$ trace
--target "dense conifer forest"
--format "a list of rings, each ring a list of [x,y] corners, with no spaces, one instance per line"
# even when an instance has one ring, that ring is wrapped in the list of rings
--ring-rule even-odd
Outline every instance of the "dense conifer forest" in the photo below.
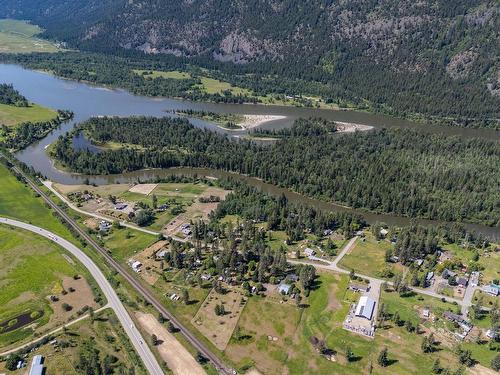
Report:
[[[4,84],[0,84],[0,104],[13,105],[19,107],[27,107],[29,104],[28,100],[16,90],[14,88],[12,85]]]
[[[353,207],[414,217],[483,223],[489,225],[499,225],[500,215],[498,183],[499,179],[500,151],[497,142],[477,139],[464,140],[457,137],[423,134],[413,130],[385,129],[339,136],[332,133],[328,123],[316,120],[298,120],[290,133],[268,147],[246,140],[236,141],[208,130],[196,128],[185,119],[177,118],[94,118],[78,127],[76,131],[84,131],[89,138],[102,144],[111,141],[123,144],[122,148],[94,153],[84,150],[75,150],[72,146],[73,133],[59,139],[52,152],[55,158],[74,171],[89,174],[107,174],[149,168],[165,168],[178,166],[207,167],[247,174],[316,198],[337,202]],[[127,146],[132,144],[143,146],[141,151]]]

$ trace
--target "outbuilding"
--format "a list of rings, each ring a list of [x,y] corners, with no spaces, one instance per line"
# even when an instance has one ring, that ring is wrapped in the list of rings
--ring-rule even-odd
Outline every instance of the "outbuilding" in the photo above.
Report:
[[[355,315],[359,317],[363,317],[369,320],[373,319],[372,318],[375,307],[376,302],[372,299],[367,296],[362,296],[360,299],[356,308]]]

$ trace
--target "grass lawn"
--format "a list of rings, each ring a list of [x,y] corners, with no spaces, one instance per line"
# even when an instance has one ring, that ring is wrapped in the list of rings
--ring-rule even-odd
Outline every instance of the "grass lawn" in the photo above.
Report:
[[[0,124],[11,126],[20,124],[24,122],[45,122],[54,119],[57,115],[56,111],[34,104],[33,104],[28,107],[18,107],[11,105],[0,104]]]
[[[364,241],[358,239],[353,249],[347,254],[343,258],[340,263],[341,267],[348,270],[353,269],[357,272],[370,276],[380,277],[379,272],[387,267],[392,267],[396,271],[402,271],[402,266],[397,264],[385,263],[385,256],[386,250],[391,248],[392,246],[389,241],[385,240],[377,241],[371,233],[365,232],[366,236]]]
[[[110,250],[114,258],[123,262],[127,262],[130,257],[148,247],[158,240],[157,236],[128,228],[122,228],[120,229],[113,229],[110,234],[104,237],[104,243],[106,248]]]
[[[225,353],[242,371],[254,365],[264,374],[286,373],[291,374],[317,373],[322,374],[367,374],[370,362],[373,364],[373,374],[387,374],[430,373],[434,360],[439,357],[442,363],[456,368],[456,361],[453,354],[447,349],[428,355],[420,352],[421,336],[398,327],[385,330],[378,330],[374,341],[354,334],[343,329],[342,324],[351,303],[360,296],[346,290],[349,282],[348,276],[322,272],[318,280],[318,288],[312,292],[305,303],[309,306],[300,310],[292,304],[280,304],[262,298],[252,297],[243,311],[239,324],[243,339],[238,341],[233,338]],[[312,336],[325,340],[326,346],[336,352],[335,356],[336,362],[332,362],[317,353],[310,342]],[[376,358],[383,347],[388,347],[391,365],[385,368],[378,366]],[[344,354],[347,344],[355,355],[355,361],[347,362]],[[267,335],[279,337],[277,341],[269,341]],[[439,306],[440,300],[428,304]]]
[[[41,198],[35,196],[33,191],[28,187],[19,182],[4,165],[0,164],[0,200],[0,216],[18,219],[22,221],[28,222],[54,232],[68,239],[73,239],[68,229],[53,215],[51,210],[47,208]]]
[[[51,42],[37,38],[36,35],[40,34],[42,30],[37,26],[24,21],[8,19],[0,19],[0,53],[18,53],[41,52],[57,52],[59,49]]]
[[[246,95],[251,96],[252,94],[250,90],[238,87],[232,86],[230,83],[207,77],[200,77],[201,81],[200,89],[205,92],[209,94],[221,94],[225,91],[230,91],[234,95]]]
[[[441,316],[442,313],[447,310],[457,313],[459,310],[459,306],[452,303],[443,302],[439,299],[424,295],[417,294],[412,296],[404,297],[400,297],[397,292],[386,292],[382,291],[380,302],[385,304],[387,311],[391,314],[397,311],[403,320],[411,320],[414,324],[418,322],[420,318],[418,309],[429,308],[432,313],[437,316]]]
[[[500,253],[493,251],[486,252],[481,250],[479,250],[480,257],[478,263],[484,268],[481,270],[482,276],[482,281],[485,285],[495,279],[500,279]],[[443,248],[450,251],[466,265],[472,262],[474,251],[455,244],[447,244],[442,246]],[[491,244],[489,250],[494,250],[499,244]]]
[[[5,225],[0,225],[0,263],[2,267],[0,274],[0,321],[11,318],[22,312],[37,310],[44,310],[45,314],[41,323],[47,323],[52,312],[47,297],[54,293],[55,288],[61,285],[62,277],[71,277],[76,274],[85,275],[86,271],[77,264],[71,264],[63,255],[64,251],[50,241],[33,233],[16,228],[11,228]],[[32,329],[25,329],[21,329],[0,335],[0,346],[7,345],[29,336],[33,333]]]

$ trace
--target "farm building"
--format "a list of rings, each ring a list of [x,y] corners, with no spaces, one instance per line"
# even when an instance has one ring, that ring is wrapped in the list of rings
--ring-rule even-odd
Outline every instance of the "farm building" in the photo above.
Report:
[[[142,267],[142,263],[138,261],[135,261],[131,263],[131,265],[132,269],[136,272],[139,272],[141,267]]]
[[[43,361],[43,357],[40,355],[35,355],[33,358],[31,368],[29,374],[30,375],[42,375],[44,372]]]
[[[355,315],[359,317],[363,317],[369,320],[373,319],[372,318],[376,302],[372,299],[366,296],[362,296],[360,299],[356,308]]]
[[[484,287],[484,292],[494,296],[498,296],[500,293],[500,287],[499,285],[491,284],[489,285]]]

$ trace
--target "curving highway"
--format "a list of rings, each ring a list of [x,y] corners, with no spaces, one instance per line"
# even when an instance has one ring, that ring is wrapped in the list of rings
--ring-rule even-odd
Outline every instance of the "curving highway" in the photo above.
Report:
[[[218,373],[222,375],[232,375],[236,372],[229,367],[220,359],[199,339],[193,334],[171,313],[167,310],[153,293],[138,280],[134,277],[101,246],[87,233],[79,227],[79,225],[62,209],[37,185],[31,179],[31,178],[18,167],[14,165],[12,170],[24,178],[29,187],[32,189],[72,228],[98,253],[102,256],[111,267],[127,281],[128,281],[138,294],[142,296],[147,301],[159,312],[173,323],[190,344],[212,363]]]
[[[114,290],[100,269],[84,252],[68,241],[61,237],[51,232],[39,227],[19,221],[0,217],[0,224],[4,224],[24,229],[45,237],[64,248],[74,256],[87,268],[98,284],[106,298],[109,306],[113,309],[135,349],[141,358],[149,374],[154,375],[161,375],[164,373],[152,352],[135,326],[131,318]]]

